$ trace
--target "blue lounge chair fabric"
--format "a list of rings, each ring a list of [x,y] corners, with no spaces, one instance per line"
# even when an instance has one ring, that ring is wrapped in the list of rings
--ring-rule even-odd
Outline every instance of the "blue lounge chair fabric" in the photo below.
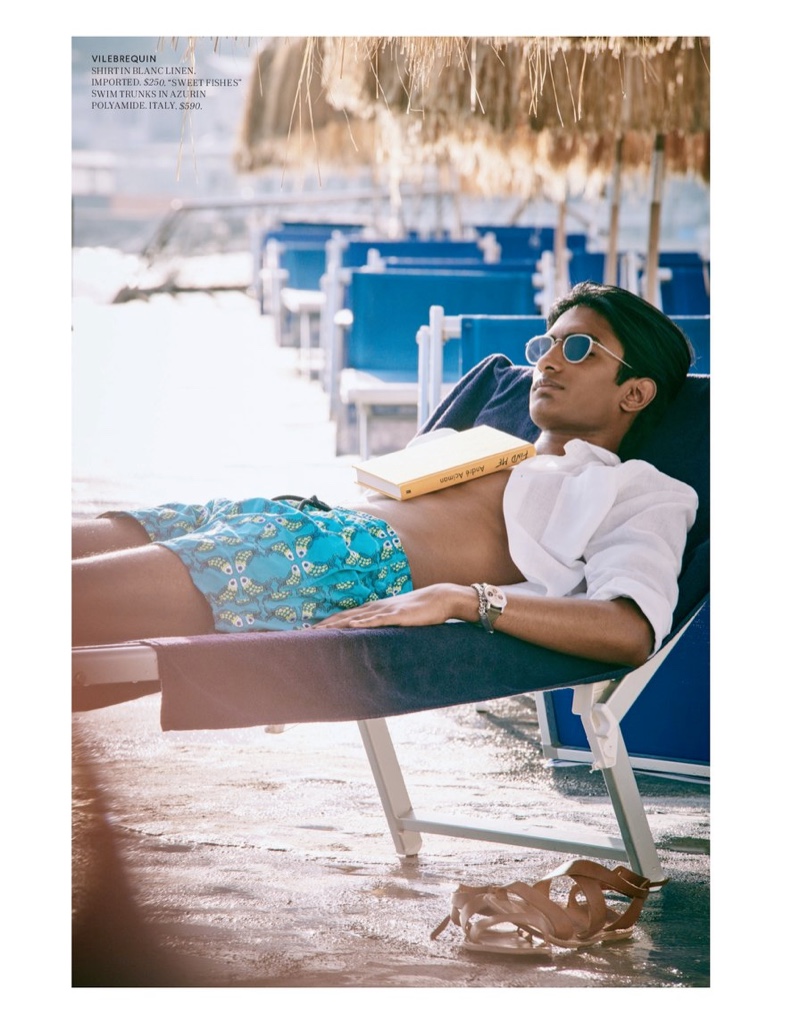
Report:
[[[391,272],[353,271],[349,294],[354,319],[342,365],[379,374],[390,373],[399,374],[398,379],[416,380],[418,372],[417,329],[427,320],[431,304],[440,304],[449,309],[478,313],[533,313],[535,309],[532,276],[528,271],[467,270],[441,271],[405,269]],[[459,378],[456,352],[451,356],[445,353],[445,371],[449,380]]]
[[[434,239],[429,240],[407,239],[403,240],[383,239],[353,239],[345,238],[338,241],[333,247],[329,247],[329,255],[334,249],[338,251],[339,265],[343,267],[360,267],[366,265],[370,250],[375,250],[383,257],[389,256],[431,258],[471,258],[481,260],[486,258],[477,241]]]
[[[161,727],[165,730],[237,728],[257,725],[373,719],[520,694],[534,690],[619,677],[628,670],[547,651],[499,633],[484,637],[471,625],[455,623],[435,626],[389,629],[252,634],[193,637],[191,642],[167,639],[146,641],[157,653],[162,696]]]
[[[495,263],[469,257],[441,258],[433,257],[429,258],[410,256],[389,256],[381,259],[384,270],[422,269],[429,270],[478,270],[489,273],[494,272],[507,272],[521,269],[532,275],[536,271],[537,257],[502,258]]]
[[[710,315],[672,315],[671,319],[681,328],[689,339],[694,350],[695,357],[692,367],[692,373],[709,374],[711,370]]]
[[[325,271],[325,248],[323,242],[308,242],[304,241],[285,245],[281,254],[281,266],[289,272],[284,286],[289,288],[311,290],[319,290],[321,278]]]
[[[302,223],[297,222],[273,228],[262,233],[255,243],[254,252],[254,285],[262,315],[266,312],[261,272],[265,265],[265,255],[269,244],[277,244],[281,255],[281,268],[287,270],[286,279],[282,281],[282,286],[298,289],[319,289],[320,279],[326,268],[326,245],[334,233],[345,235],[360,233],[363,229],[359,225],[347,224]]]
[[[514,362],[520,362],[523,357],[525,343],[529,337],[546,332],[546,321],[544,317],[518,315],[496,315],[481,314],[473,316],[465,315],[460,316],[460,336],[451,345],[458,350],[458,369],[461,376],[491,354],[504,354]],[[705,315],[671,316],[672,321],[681,328],[691,342],[695,355],[691,371],[696,374],[709,374],[711,369],[710,332],[710,315]]]
[[[706,315],[710,314],[710,297],[703,265],[681,265],[670,267],[670,276],[660,281],[662,308],[668,316]]]
[[[490,355],[497,354],[505,355],[514,363],[520,363],[524,357],[525,344],[531,337],[545,333],[547,328],[546,318],[542,316],[508,315],[482,315],[470,316],[462,315],[460,319],[461,331],[453,346],[458,350],[458,373],[462,377],[471,369]]]
[[[477,233],[482,237],[492,233],[501,247],[504,258],[511,256],[526,256],[533,253],[538,257],[544,250],[553,250],[555,241],[555,229],[551,227],[538,227],[527,225],[500,225],[483,224],[474,226]]]
[[[604,279],[606,256],[603,252],[590,252],[578,249],[572,252],[568,266],[569,279],[572,286],[588,279],[602,284]],[[617,284],[616,278],[611,283]]]
[[[640,761],[647,768],[707,778],[710,765],[710,602],[704,605],[668,658],[655,674],[626,715],[624,721],[625,744],[635,768]],[[572,690],[566,689],[537,694],[545,704],[544,713],[539,713],[539,722],[546,721],[549,732],[545,745],[555,748],[548,755],[570,760],[574,751],[581,750],[588,754],[589,744],[580,720],[572,711]]]

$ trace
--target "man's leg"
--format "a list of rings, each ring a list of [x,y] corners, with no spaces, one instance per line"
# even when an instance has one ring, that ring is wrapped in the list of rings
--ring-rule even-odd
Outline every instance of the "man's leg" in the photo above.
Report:
[[[189,572],[175,553],[159,545],[147,543],[143,546],[84,557],[73,562],[73,644],[78,646],[111,643],[158,636],[195,635],[214,632],[211,609],[203,596],[193,583]]]
[[[151,541],[143,526],[135,518],[125,515],[103,518],[96,518],[74,521],[72,528],[72,559],[83,558],[93,555],[147,545]]]

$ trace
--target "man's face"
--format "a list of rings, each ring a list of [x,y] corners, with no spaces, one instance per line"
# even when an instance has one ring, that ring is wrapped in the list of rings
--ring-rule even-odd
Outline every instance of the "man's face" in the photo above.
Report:
[[[626,386],[617,384],[616,380],[621,364],[608,353],[594,345],[581,363],[570,363],[564,357],[561,344],[556,344],[536,362],[529,402],[531,419],[542,429],[589,439],[602,433],[620,417],[620,401]],[[551,337],[559,340],[576,333],[588,334],[618,356],[624,359],[624,349],[605,319],[589,307],[576,306],[564,312],[547,332]]]

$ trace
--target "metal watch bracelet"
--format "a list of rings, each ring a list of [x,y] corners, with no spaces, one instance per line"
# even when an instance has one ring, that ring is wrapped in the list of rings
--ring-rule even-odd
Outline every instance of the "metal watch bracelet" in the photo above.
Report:
[[[478,598],[478,610],[480,623],[484,630],[489,633],[494,633],[494,623],[504,609],[505,603],[505,597],[502,591],[497,590],[495,587],[491,587],[492,593],[497,595],[500,600],[500,604],[492,609],[494,613],[490,616],[490,601],[487,592],[488,584],[484,583],[474,583],[470,586],[476,591]]]

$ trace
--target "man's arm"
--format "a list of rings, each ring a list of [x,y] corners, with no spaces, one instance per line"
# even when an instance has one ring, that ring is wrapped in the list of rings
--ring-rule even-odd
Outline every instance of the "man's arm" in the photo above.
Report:
[[[495,630],[557,651],[608,662],[636,666],[643,664],[653,649],[653,631],[647,619],[630,599],[596,600],[568,597],[547,597],[511,590],[504,613],[495,622]],[[426,587],[398,596],[376,601],[333,615],[316,628],[363,628],[439,624],[454,618],[478,623],[478,602],[475,590],[468,586],[445,583]]]

